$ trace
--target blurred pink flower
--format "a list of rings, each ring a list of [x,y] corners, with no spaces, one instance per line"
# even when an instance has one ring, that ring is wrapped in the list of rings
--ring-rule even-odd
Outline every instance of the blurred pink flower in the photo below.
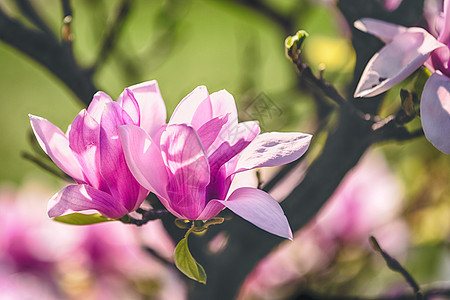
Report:
[[[213,218],[225,207],[264,230],[283,237],[291,238],[292,234],[287,220],[279,204],[268,194],[258,189],[247,187],[238,188],[229,195],[230,186],[236,173],[261,167],[282,165],[298,158],[307,150],[311,138],[309,134],[295,133],[266,133],[258,135],[260,131],[258,123],[254,121],[238,123],[237,111],[233,96],[224,90],[209,95],[206,87],[200,86],[182,100],[176,108],[167,125],[156,136],[151,136],[141,128],[131,125],[120,126],[119,128],[127,163],[138,182],[157,195],[164,206],[174,215],[179,218],[193,220],[207,220]]]
[[[165,231],[160,221],[154,221],[151,225],[141,227],[129,226],[116,222],[109,222],[87,226],[72,226],[49,220],[44,211],[45,203],[40,201],[50,195],[49,190],[41,183],[27,183],[20,191],[0,187],[0,296],[8,295],[9,299],[140,299],[145,295],[162,299],[186,299],[186,290],[175,268],[171,269],[155,259],[146,252],[143,246],[151,247],[160,255],[171,262],[175,246]],[[146,286],[154,286],[149,290],[136,290],[140,284]],[[153,241],[147,241],[150,235]]]
[[[382,156],[370,152],[364,156],[355,168],[348,173],[322,210],[302,229],[295,233],[294,242],[284,243],[268,256],[262,260],[246,280],[243,286],[240,299],[251,299],[250,294],[258,299],[272,299],[276,294],[279,298],[281,292],[289,295],[289,286],[296,286],[299,279],[305,275],[320,271],[327,267],[333,259],[337,250],[343,245],[357,247],[363,250],[370,249],[368,239],[370,235],[375,235],[383,247],[394,255],[404,252],[409,240],[409,234],[407,226],[403,220],[398,218],[402,207],[403,192],[400,183],[390,170]]]
[[[450,155],[450,69],[449,65],[450,51],[450,0],[444,0],[443,17],[435,18],[439,35],[437,39],[424,29],[416,27],[408,28],[378,20],[367,18],[356,21],[354,26],[363,31],[375,35],[387,44],[369,60],[354,94],[355,97],[371,97],[379,94],[389,89],[403,80],[424,64],[433,73],[427,81],[422,93],[420,108],[422,126],[426,137],[438,150]]]
[[[391,11],[393,11],[397,9],[398,7],[402,2],[402,0],[381,0],[381,2],[384,6],[386,10]]]
[[[365,155],[354,169],[348,173],[315,219],[316,226],[326,235],[333,239],[338,239],[344,242],[363,243],[367,242],[369,237],[373,230],[390,221],[401,212],[403,192],[398,179],[391,172],[383,157],[372,152]]]
[[[133,177],[126,164],[117,127],[126,124],[132,124],[138,126],[152,136],[165,122],[166,115],[165,107],[156,82],[150,81],[127,88],[120,96],[117,102],[113,101],[109,96],[102,92],[97,92],[87,110],[83,109],[73,121],[66,134],[47,120],[30,114],[31,125],[42,149],[48,154],[55,164],[76,181],[77,185],[69,185],[53,196],[49,203],[48,212],[50,217],[59,216],[75,212],[94,210],[109,218],[119,218],[139,207],[148,193]]]

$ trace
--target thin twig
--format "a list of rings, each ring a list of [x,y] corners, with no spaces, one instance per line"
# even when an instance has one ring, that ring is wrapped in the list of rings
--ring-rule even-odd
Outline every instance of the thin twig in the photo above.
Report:
[[[17,20],[10,17],[0,8],[0,40],[14,47],[45,67],[69,87],[76,96],[84,103],[89,104],[94,93],[98,90],[85,70],[79,66],[72,52],[68,51],[57,39],[43,32],[29,28]]]
[[[41,160],[41,159],[34,156],[29,153],[25,152],[22,152],[21,155],[23,158],[37,165],[46,171],[54,175],[67,181],[73,182],[73,179],[69,176],[63,172],[48,165]]]
[[[18,7],[24,16],[25,16],[38,28],[44,32],[48,35],[54,36],[56,38],[51,30],[48,26],[39,15],[29,0],[17,0],[16,2]]]
[[[413,290],[417,300],[423,299],[423,294],[419,285],[408,271],[394,258],[381,248],[378,242],[375,237],[371,236],[369,240],[371,245],[374,250],[381,254],[387,265],[390,269],[401,274],[405,280],[411,287]]]
[[[70,3],[70,0],[61,0],[62,4],[63,11],[64,17],[71,16],[72,16],[72,11]]]
[[[147,253],[148,253],[160,262],[166,266],[173,268],[175,268],[175,264],[167,259],[161,255],[156,251],[153,249],[149,247],[145,246],[144,248]]]
[[[104,35],[103,42],[96,60],[95,64],[90,68],[90,72],[93,73],[107,60],[108,56],[112,53],[114,49],[121,32],[123,28],[124,23],[130,11],[132,2],[131,0],[122,0],[116,12],[113,20],[110,27],[106,30]]]
[[[72,24],[73,17],[70,2],[70,0],[61,0],[62,4],[63,12],[63,16],[62,37],[62,42],[65,48],[67,48],[72,54],[72,45],[73,37],[71,28]]]
[[[122,222],[128,224],[133,224],[139,226],[140,226],[144,225],[150,221],[163,218],[165,216],[170,213],[167,210],[163,209],[159,210],[155,209],[146,210],[139,208],[136,212],[142,215],[142,219],[137,219],[130,216],[131,215],[126,215],[118,220]]]

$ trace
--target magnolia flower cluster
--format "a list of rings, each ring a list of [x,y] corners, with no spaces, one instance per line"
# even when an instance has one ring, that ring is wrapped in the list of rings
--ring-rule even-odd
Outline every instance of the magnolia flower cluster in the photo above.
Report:
[[[363,73],[355,92],[355,97],[369,97],[377,95],[389,89],[403,80],[421,66],[424,65],[433,73],[427,81],[423,90],[420,107],[422,126],[426,137],[436,148],[445,153],[450,154],[450,69],[449,65],[450,53],[450,0],[444,0],[443,13],[433,18],[435,22],[434,26],[438,34],[437,38],[425,30],[417,27],[408,28],[378,20],[366,18],[355,22],[355,27],[378,37],[387,44],[381,50],[372,57]]]
[[[139,208],[149,191],[154,193],[169,212],[179,218],[193,220],[209,220],[226,207],[238,215],[266,231],[287,238],[293,237],[287,220],[279,204],[269,194],[255,188],[239,186],[232,191],[230,187],[236,173],[256,168],[281,165],[297,159],[307,151],[311,136],[303,133],[280,133],[276,132],[260,134],[259,124],[254,121],[238,123],[237,110],[233,96],[224,90],[209,95],[205,86],[198,87],[181,101],[167,123],[165,105],[155,80],[128,87],[115,102],[101,91],[96,94],[87,110],[82,110],[69,128],[66,134],[45,119],[30,115],[33,130],[42,148],[58,166],[75,180],[77,184],[66,186],[49,201],[48,214],[52,217],[78,212],[97,211],[107,217],[117,219]]]

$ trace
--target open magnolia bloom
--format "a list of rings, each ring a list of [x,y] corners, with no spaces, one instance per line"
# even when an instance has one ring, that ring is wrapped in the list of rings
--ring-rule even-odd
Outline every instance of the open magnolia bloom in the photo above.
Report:
[[[264,191],[249,187],[240,187],[230,192],[230,186],[236,173],[256,168],[281,165],[295,160],[305,153],[309,145],[311,136],[303,133],[261,133],[258,123],[254,121],[239,123],[234,97],[224,90],[209,95],[206,87],[200,86],[180,102],[166,126],[161,127],[159,133],[152,136],[139,127],[132,125],[119,126],[120,135],[125,155],[129,168],[140,184],[157,195],[164,206],[176,217],[191,220],[207,220],[213,218],[226,207],[238,215],[264,230],[286,238],[292,238],[292,233],[286,217],[277,201]]]
[[[435,27],[439,33],[437,39],[424,29],[415,27],[408,28],[378,20],[370,19],[362,19],[355,22],[355,27],[378,37],[387,44],[369,61],[362,75],[353,97],[371,97],[379,94],[399,83],[421,66],[425,65],[433,73],[427,81],[422,93],[420,106],[422,126],[426,137],[436,148],[445,153],[450,154],[450,69],[449,65],[450,51],[450,0],[444,0],[444,6],[443,17],[435,18],[436,22]]]
[[[147,190],[138,183],[129,170],[126,163],[117,127],[121,125],[132,124],[151,134],[157,131],[165,122],[165,107],[155,80],[130,87],[124,91],[116,102],[103,92],[97,92],[87,110],[83,109],[73,121],[66,134],[46,119],[30,115],[31,125],[40,145],[58,167],[75,180],[77,184],[67,186],[53,196],[48,205],[48,216],[53,217],[60,216],[76,212],[87,212],[96,211],[106,217],[117,219],[138,208],[148,194]]]

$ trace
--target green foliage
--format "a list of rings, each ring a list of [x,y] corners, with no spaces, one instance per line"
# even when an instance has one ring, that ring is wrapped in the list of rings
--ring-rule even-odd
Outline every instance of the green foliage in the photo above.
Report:
[[[194,259],[189,250],[188,245],[188,236],[191,230],[189,230],[186,235],[177,245],[175,251],[175,263],[178,269],[188,277],[201,283],[206,284],[207,276],[205,271],[203,267]]]
[[[54,220],[63,223],[74,225],[86,225],[105,222],[111,221],[115,221],[115,219],[113,219],[107,218],[100,214],[99,213],[86,215],[87,214],[76,213],[72,213],[74,214],[70,214],[62,216],[55,217]]]

